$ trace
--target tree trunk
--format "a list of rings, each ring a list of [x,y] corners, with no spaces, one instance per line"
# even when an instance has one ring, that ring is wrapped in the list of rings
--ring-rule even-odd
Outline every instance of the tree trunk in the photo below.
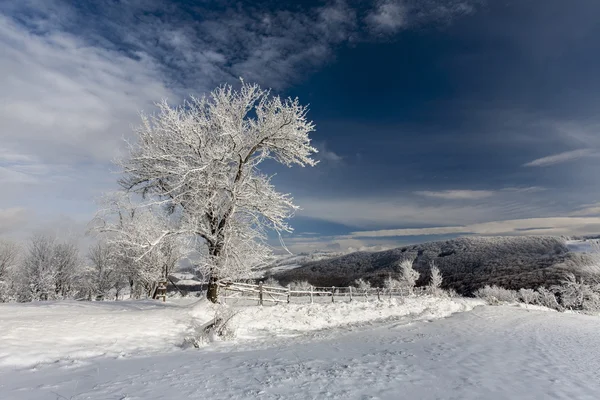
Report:
[[[218,303],[218,288],[219,290],[218,283],[219,279],[214,276],[209,277],[209,281],[207,289],[207,299],[213,303]]]

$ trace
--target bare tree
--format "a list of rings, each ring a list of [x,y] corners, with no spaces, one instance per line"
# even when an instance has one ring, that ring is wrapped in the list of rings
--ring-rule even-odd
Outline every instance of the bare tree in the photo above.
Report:
[[[267,244],[267,230],[272,229],[278,232],[290,232],[291,228],[286,221],[297,208],[289,195],[277,192],[271,182],[270,177],[260,173],[258,168],[265,160],[272,159],[285,165],[313,166],[317,162],[310,156],[317,150],[310,146],[309,134],[315,127],[306,117],[307,108],[300,105],[297,99],[284,100],[257,86],[242,82],[240,90],[236,91],[230,86],[219,87],[206,98],[192,98],[180,107],[171,107],[165,102],[158,104],[159,111],[157,115],[142,117],[142,126],[136,130],[137,141],[129,145],[129,156],[119,162],[123,175],[119,182],[124,191],[141,195],[144,207],[163,207],[169,211],[171,224],[150,240],[141,241],[138,246],[144,250],[139,258],[148,254],[166,238],[174,235],[196,238],[205,255],[202,265],[211,275],[207,297],[215,303],[218,298],[218,281],[223,278],[236,278],[246,276],[250,267],[263,261],[272,252]]]

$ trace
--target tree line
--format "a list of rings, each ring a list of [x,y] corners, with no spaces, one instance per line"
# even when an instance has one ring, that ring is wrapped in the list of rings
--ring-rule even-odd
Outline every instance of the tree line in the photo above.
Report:
[[[117,300],[126,297],[138,298],[147,296],[156,281],[167,277],[176,268],[181,250],[177,243],[164,242],[159,251],[153,252],[153,257],[143,258],[138,261],[129,254],[127,248],[117,243],[101,240],[91,246],[84,255],[74,241],[61,241],[49,234],[34,234],[25,244],[7,240],[0,240],[0,302],[16,301],[21,302],[70,299],[87,300],[98,299]]]

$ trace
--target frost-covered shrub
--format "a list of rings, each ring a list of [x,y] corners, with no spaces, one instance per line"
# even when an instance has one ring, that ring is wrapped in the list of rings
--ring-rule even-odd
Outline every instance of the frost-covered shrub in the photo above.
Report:
[[[267,279],[263,281],[263,285],[269,287],[274,287],[278,288],[283,287],[279,282],[279,281],[272,277],[268,277]]]
[[[388,292],[398,291],[402,289],[403,285],[401,281],[397,279],[394,279],[390,274],[384,281],[384,290]]]
[[[354,283],[354,287],[357,289],[358,293],[364,294],[368,293],[372,286],[371,286],[370,282],[366,281],[362,279],[356,279]]]
[[[495,285],[490,286],[486,284],[486,286],[477,290],[474,294],[477,297],[487,301],[490,304],[496,304],[500,302],[514,302],[518,300],[517,294],[515,291],[506,289]]]
[[[573,310],[596,311],[600,310],[600,288],[598,284],[589,284],[582,278],[577,278],[573,273],[568,273],[559,286],[558,284],[552,288],[558,295],[562,306],[567,309]]]
[[[184,338],[183,347],[193,346],[197,348],[205,344],[216,341],[233,340],[236,336],[237,328],[233,319],[240,311],[234,311],[225,307],[220,307],[215,313],[214,319],[210,322],[200,326],[196,326],[192,335]]]
[[[537,289],[537,296],[535,302],[535,304],[542,306],[560,311],[564,310],[563,309],[558,302],[554,293],[546,288],[541,287]]]
[[[519,301],[520,300],[527,305],[532,304],[537,300],[538,294],[535,290],[531,289],[525,289],[520,289],[518,293],[519,297]]]

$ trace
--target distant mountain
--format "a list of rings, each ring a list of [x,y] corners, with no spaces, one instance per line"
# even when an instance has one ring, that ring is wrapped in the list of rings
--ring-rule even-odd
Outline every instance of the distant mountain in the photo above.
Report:
[[[270,274],[284,285],[292,281],[305,280],[316,286],[349,286],[357,279],[363,278],[375,285],[382,285],[385,278],[399,272],[399,262],[407,258],[414,258],[414,268],[422,274],[417,285],[426,285],[429,278],[429,265],[432,260],[440,269],[444,278],[444,287],[455,289],[459,294],[467,295],[487,284],[494,284],[513,289],[526,288],[534,288],[558,283],[567,271],[572,271],[577,275],[581,275],[583,270],[578,267],[586,264],[587,254],[570,250],[565,238],[544,236],[521,236],[517,237],[468,237],[413,245],[380,252],[359,252],[316,261],[298,262],[297,267],[278,270],[272,268]]]
[[[334,252],[316,251],[315,252],[294,254],[275,255],[272,260],[265,265],[254,269],[253,270],[254,275],[258,277],[269,276],[289,270],[298,268],[311,262],[325,260],[341,256],[345,253]]]

